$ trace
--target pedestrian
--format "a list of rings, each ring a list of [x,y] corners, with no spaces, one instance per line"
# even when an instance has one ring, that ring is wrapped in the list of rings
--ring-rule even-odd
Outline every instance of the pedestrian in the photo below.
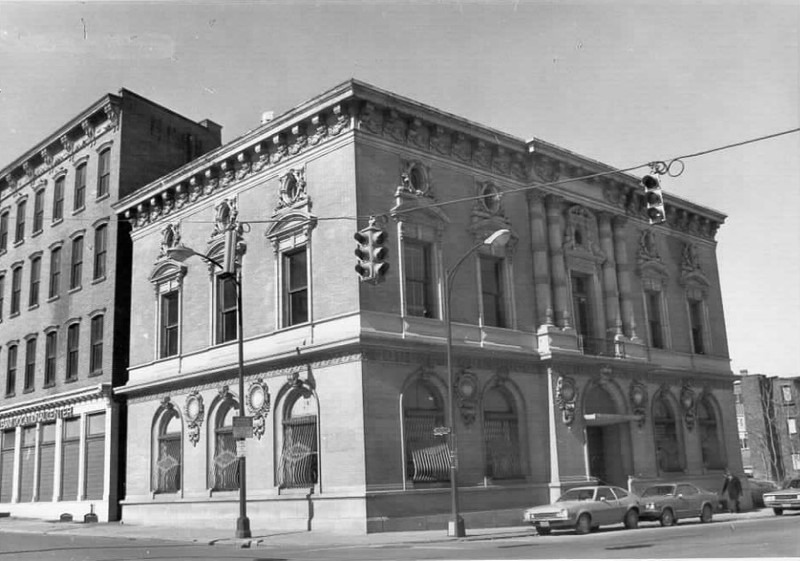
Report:
[[[738,513],[741,512],[740,503],[740,497],[742,493],[742,488],[740,480],[727,469],[725,471],[725,481],[722,488],[721,493],[724,497],[727,493],[727,506],[729,511]]]

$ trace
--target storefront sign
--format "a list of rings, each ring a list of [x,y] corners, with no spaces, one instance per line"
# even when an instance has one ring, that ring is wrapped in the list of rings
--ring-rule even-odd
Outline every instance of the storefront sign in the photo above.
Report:
[[[73,416],[73,406],[68,406],[63,408],[40,411],[4,418],[0,418],[0,430],[21,426],[36,424],[38,422],[43,422],[52,421],[61,418],[68,418]]]

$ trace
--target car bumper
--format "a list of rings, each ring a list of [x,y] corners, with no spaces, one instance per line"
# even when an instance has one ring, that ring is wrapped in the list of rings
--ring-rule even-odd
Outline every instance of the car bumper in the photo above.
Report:
[[[576,521],[572,519],[566,519],[560,518],[558,519],[544,519],[529,520],[528,522],[536,527],[537,529],[541,528],[558,529],[570,529],[575,527]]]
[[[641,508],[639,515],[639,519],[648,521],[657,520],[661,519],[662,509],[658,508],[654,509]]]
[[[765,507],[770,508],[796,509],[800,509],[800,500],[764,500]]]

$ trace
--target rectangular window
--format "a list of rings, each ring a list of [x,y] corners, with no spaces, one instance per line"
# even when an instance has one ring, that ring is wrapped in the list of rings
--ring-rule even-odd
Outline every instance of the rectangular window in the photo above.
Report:
[[[15,395],[16,379],[17,345],[13,345],[8,348],[7,367],[6,392],[6,396]]]
[[[58,335],[56,331],[52,331],[46,334],[45,362],[44,385],[46,387],[53,385],[56,379],[56,369],[57,347]]]
[[[702,301],[698,300],[690,300],[689,305],[691,332],[694,354],[705,354],[703,332]]]
[[[160,337],[160,357],[164,358],[177,355],[178,351],[179,331],[179,293],[176,289],[161,295],[160,306],[161,306],[160,315],[161,320]]]
[[[12,499],[14,465],[16,442],[16,430],[13,428],[2,431],[2,439],[0,443],[0,503],[10,503]]]
[[[592,323],[591,304],[589,290],[589,277],[582,275],[572,274],[572,286],[573,306],[575,329],[580,335],[586,339],[591,338],[592,334]],[[584,341],[585,345],[588,342]]]
[[[105,277],[106,273],[107,238],[107,225],[100,225],[95,231],[94,262],[94,281]]]
[[[303,247],[283,254],[283,282],[284,286],[283,309],[283,328],[304,323],[308,321],[308,293],[307,270],[307,249]]]
[[[34,470],[36,446],[36,429],[35,425],[22,427],[21,437],[19,483],[19,498],[20,502],[30,502],[33,498],[34,474]]]
[[[73,240],[72,245],[70,284],[70,289],[75,289],[81,286],[83,254],[83,237],[78,237]]]
[[[38,501],[49,502],[53,500],[53,492],[55,468],[55,451],[56,429],[55,422],[41,424],[39,459],[38,484],[36,496]]]
[[[237,288],[235,281],[232,277],[228,277],[216,276],[216,305],[217,309],[216,328],[216,343],[219,344],[234,340],[237,338],[237,311],[236,306]]]
[[[427,243],[409,240],[403,243],[404,268],[406,295],[406,313],[411,316],[431,318],[436,318],[438,314],[435,308],[433,269],[431,245]]]
[[[80,456],[80,418],[70,418],[64,420],[63,427],[62,450],[61,491],[61,499],[67,501],[73,501],[78,499],[78,483]]]
[[[747,433],[741,433],[740,431],[739,436],[740,450],[747,450],[749,449],[749,445],[747,435]]]
[[[78,375],[80,326],[80,325],[76,323],[69,326],[67,336],[67,365],[66,378],[68,381],[77,379]]]
[[[36,338],[27,339],[26,346],[26,357],[24,377],[24,391],[31,391],[34,387],[36,356]]]
[[[87,167],[85,163],[77,167],[76,170],[74,196],[74,210],[79,210],[85,207],[86,175]]]
[[[797,430],[796,419],[792,418],[788,419],[787,418],[788,431],[790,435],[792,435],[797,434]]]
[[[18,243],[24,240],[25,231],[26,205],[26,201],[20,201],[17,206],[17,215],[16,228],[15,243]]]
[[[104,316],[100,315],[91,319],[91,344],[90,367],[90,374],[97,375],[102,373],[103,365],[103,342]]]
[[[663,339],[661,313],[661,293],[654,291],[645,291],[648,321],[652,347],[661,349],[665,348]]]
[[[63,175],[55,180],[54,188],[53,203],[52,220],[55,222],[63,219],[64,194],[65,176]]]
[[[61,259],[61,248],[58,247],[51,250],[50,269],[49,299],[58,296],[60,289]]]
[[[2,321],[4,310],[4,304],[5,282],[5,275],[0,275],[0,321]]]
[[[104,471],[105,461],[105,413],[87,415],[86,422],[86,440],[85,467],[86,471],[85,484],[85,499],[102,499],[104,493],[105,475]]]
[[[45,191],[42,189],[36,192],[34,200],[34,213],[33,232],[36,233],[41,231],[43,227],[44,209],[44,201]]]
[[[503,260],[494,258],[487,256],[480,256],[479,260],[480,264],[481,283],[483,310],[483,321],[484,325],[497,327],[507,327],[505,308],[504,285],[504,279],[503,270],[504,264]]]
[[[29,292],[29,307],[37,306],[39,303],[39,290],[41,278],[40,279],[41,269],[41,257],[37,257],[31,259],[31,268]]]
[[[8,242],[9,220],[9,212],[5,212],[0,215],[0,252],[7,250]]]
[[[791,454],[792,460],[792,464],[793,470],[798,471],[800,471],[800,453],[793,453]]]
[[[787,385],[782,385],[781,389],[783,402],[786,403],[793,403],[793,398],[791,388],[791,386]]]
[[[98,170],[97,198],[105,196],[109,193],[110,175],[110,160],[111,150],[107,149],[99,153]]]
[[[11,315],[17,314],[20,312],[21,298],[22,268],[23,267],[19,266],[14,268],[12,274],[12,290],[10,311]]]

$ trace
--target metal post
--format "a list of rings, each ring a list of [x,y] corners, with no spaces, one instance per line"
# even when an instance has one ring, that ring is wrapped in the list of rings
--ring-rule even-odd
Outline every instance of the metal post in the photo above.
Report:
[[[465,531],[464,520],[459,514],[458,481],[457,483],[458,465],[454,396],[454,386],[452,362],[452,327],[450,313],[451,282],[455,269],[445,272],[445,301],[444,312],[446,327],[446,353],[448,396],[448,411],[450,427],[449,435],[450,451],[450,479],[451,501],[451,518],[448,522],[447,536],[456,537],[465,537]]]
[[[241,273],[237,272],[232,278],[236,284],[237,294],[237,320],[238,342],[238,374],[239,396],[239,416],[245,418],[244,371],[243,340],[242,294]],[[236,535],[237,538],[251,538],[250,522],[247,516],[246,495],[246,457],[242,455],[238,457],[239,479],[239,516],[237,520]]]

